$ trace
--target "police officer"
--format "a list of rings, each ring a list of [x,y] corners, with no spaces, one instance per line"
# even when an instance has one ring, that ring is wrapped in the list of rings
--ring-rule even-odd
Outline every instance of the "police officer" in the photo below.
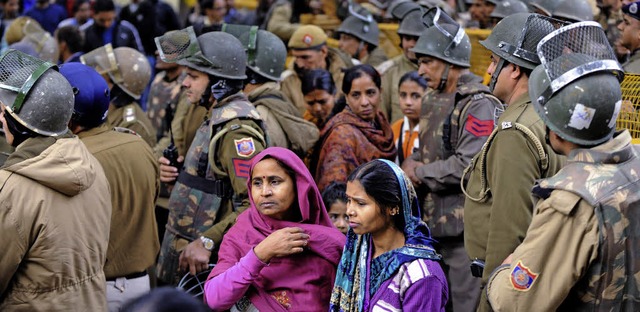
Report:
[[[159,183],[159,174],[157,162],[152,150],[140,137],[132,133],[121,133],[129,130],[123,128],[115,129],[105,124],[109,105],[109,89],[103,78],[92,68],[79,63],[69,63],[61,67],[60,72],[69,82],[75,91],[74,111],[69,126],[70,130],[79,137],[92,155],[97,158],[105,172],[110,186],[111,201],[113,205],[105,274],[107,281],[107,302],[110,311],[118,311],[122,304],[149,291],[150,287],[149,277],[146,270],[154,264],[159,248],[154,210]]]
[[[345,19],[337,30],[339,36],[339,49],[353,58],[358,60],[362,64],[368,64],[373,66],[377,66],[384,62],[388,59],[382,48],[379,47],[379,30],[377,22],[373,18],[371,14],[359,14],[355,12]]]
[[[301,90],[301,82],[300,78],[306,70],[320,69],[324,69],[330,72],[336,83],[337,90],[341,90],[342,81],[344,75],[342,70],[353,66],[350,58],[338,50],[334,48],[327,46],[327,35],[322,29],[314,25],[303,25],[294,32],[289,41],[288,46],[294,59],[293,69],[286,70],[282,75],[281,90],[296,106],[303,115],[307,106]]]
[[[187,88],[186,93],[192,102],[203,101],[211,108],[210,118],[202,123],[184,159],[184,165],[180,172],[164,157],[160,159],[161,181],[166,182],[176,181],[169,200],[169,216],[158,262],[158,278],[164,282],[175,284],[184,272],[196,273],[207,269],[211,259],[215,257],[214,249],[221,243],[223,234],[235,221],[238,214],[246,209],[249,204],[246,185],[251,157],[266,147],[266,140],[259,115],[242,91],[243,82],[247,77],[245,73],[246,55],[241,42],[232,35],[222,32],[208,32],[196,38],[191,27],[184,30],[165,34],[156,41],[164,61],[176,61],[187,67],[187,76],[183,83]]]
[[[426,28],[422,21],[422,16],[423,12],[421,8],[418,4],[411,2],[408,2],[397,5],[391,14],[400,20],[399,28],[397,32],[401,40],[401,46],[403,53],[383,63],[376,67],[382,78],[382,96],[380,109],[386,116],[390,124],[404,117],[400,107],[398,94],[398,86],[400,78],[407,72],[418,70],[418,64],[415,54],[411,50],[415,45],[417,40]]]
[[[640,74],[640,36],[637,35],[640,33],[640,1],[636,1],[622,6],[623,17],[623,21],[618,25],[618,29],[621,31],[620,42],[621,45],[631,51],[627,61],[622,65],[625,72],[629,73]]]
[[[278,82],[285,65],[287,51],[283,43],[272,33],[252,27],[241,25],[223,25],[223,30],[228,32],[239,38],[247,50],[247,79],[243,90],[258,112],[265,125],[269,139],[269,146],[277,146],[290,149],[300,157],[305,157],[307,153],[315,144],[319,137],[319,131],[315,124],[303,119],[298,109],[279,90]]]
[[[106,311],[104,268],[109,236],[109,225],[112,205],[109,193],[109,184],[101,166],[81,141],[70,132],[67,126],[73,111],[73,90],[54,65],[13,50],[9,50],[0,57],[0,121],[5,132],[7,142],[16,148],[0,169],[0,247],[0,310],[7,311],[65,310]]]
[[[420,63],[419,72],[428,82],[429,87],[434,90],[423,98],[420,122],[420,151],[415,153],[403,163],[403,168],[412,181],[428,193],[422,206],[425,210],[423,214],[432,234],[441,244],[439,252],[443,254],[444,263],[449,267],[448,274],[453,311],[470,311],[474,309],[479,295],[479,281],[469,274],[470,261],[465,252],[463,242],[463,226],[464,222],[462,214],[464,195],[459,188],[460,177],[473,156],[479,151],[494,127],[494,110],[501,104],[482,83],[482,78],[470,72],[471,45],[468,37],[460,26],[441,10],[436,8],[427,13],[435,12],[436,18],[435,25],[424,31],[411,51],[415,53]]]
[[[163,137],[167,136],[182,93],[181,85],[186,74],[183,66],[175,63],[168,63],[164,62],[156,55],[155,68],[158,72],[153,79],[150,86],[147,104],[147,114],[155,131],[157,140],[160,141]]]
[[[506,1],[501,1],[497,3],[495,8],[489,16],[491,17],[493,23],[492,28],[501,20],[507,16],[517,13],[525,13],[529,12],[527,5],[523,2],[519,0],[504,0]]]
[[[530,103],[528,91],[528,83],[530,71],[541,62],[535,52],[535,47],[542,38],[554,30],[554,24],[560,22],[538,14],[518,13],[506,17],[496,25],[488,38],[480,43],[492,52],[490,65],[487,71],[491,76],[490,88],[495,96],[505,103],[506,108],[498,120],[497,126],[480,152],[465,171],[465,175],[470,172],[467,185],[463,187],[467,196],[464,206],[465,223],[464,228],[465,247],[469,256],[473,260],[472,273],[477,277],[481,277],[483,287],[491,272],[522,240],[530,223],[532,210],[530,191],[536,179],[552,176],[561,166],[561,160],[545,142],[545,133],[543,124]],[[483,291],[478,311],[486,311],[490,309]]]
[[[640,207],[640,152],[632,143],[628,130],[615,132],[616,120],[621,107],[620,68],[610,47],[598,43],[606,41],[606,36],[599,25],[577,23],[570,29],[561,29],[554,33],[553,47],[538,45],[538,51],[546,54],[545,63],[548,67],[538,66],[532,73],[529,82],[530,97],[537,113],[546,125],[550,143],[555,151],[568,157],[567,164],[555,175],[537,182],[532,192],[537,202],[532,221],[524,240],[490,277],[487,290],[491,305],[495,310],[506,311],[528,310],[545,311],[638,311],[640,307],[640,283],[637,279],[639,254],[637,249],[639,236],[636,230],[640,219],[637,212]],[[574,70],[577,74],[564,81],[556,79],[568,70]],[[548,52],[561,47],[573,53],[558,56]]]
[[[111,101],[106,123],[113,127],[120,127],[132,130],[142,137],[151,147],[155,146],[157,140],[155,132],[150,120],[137,102],[141,96],[150,79],[151,69],[145,55],[132,48],[124,47],[112,48],[110,43],[83,55],[80,59],[82,63],[95,68],[107,81],[110,87]]]
[[[626,55],[626,53],[619,53],[617,45],[620,37],[620,32],[617,27],[619,23],[623,21],[621,7],[622,9],[622,0],[597,0],[596,3],[599,9],[599,13],[594,18],[603,28],[607,36],[608,41],[611,46],[614,47],[614,51],[621,62]]]

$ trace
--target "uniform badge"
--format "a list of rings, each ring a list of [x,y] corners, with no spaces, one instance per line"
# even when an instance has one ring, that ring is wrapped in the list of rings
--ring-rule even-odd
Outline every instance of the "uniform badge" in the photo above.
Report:
[[[465,124],[465,130],[477,137],[489,136],[492,133],[494,125],[494,120],[481,120],[477,118],[471,114],[469,114],[467,120]]]
[[[249,178],[250,169],[251,165],[251,160],[245,159],[240,159],[234,158],[233,160],[232,158],[234,168],[234,172],[236,176],[236,177],[243,178]]]
[[[512,127],[512,123],[510,122],[502,122],[501,126],[503,130],[506,129],[510,128]]]
[[[248,157],[252,155],[255,151],[255,146],[254,142],[252,138],[243,138],[239,140],[234,140],[236,151],[238,155],[244,157]]]
[[[539,274],[534,273],[528,268],[522,264],[522,261],[518,261],[517,265],[514,268],[511,273],[511,277],[510,279],[513,286],[515,290],[522,291],[528,291],[531,287],[535,281]]]
[[[302,42],[308,46],[310,46],[313,41],[313,37],[311,35],[307,34],[304,37],[303,35]]]
[[[132,107],[126,107],[124,111],[123,117],[126,122],[132,122],[136,120],[135,109]]]
[[[636,14],[638,11],[637,3],[633,3],[629,8],[629,12],[633,14]]]

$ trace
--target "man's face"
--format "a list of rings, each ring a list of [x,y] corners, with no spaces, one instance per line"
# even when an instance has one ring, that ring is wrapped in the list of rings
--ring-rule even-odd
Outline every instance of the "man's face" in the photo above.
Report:
[[[474,0],[469,10],[472,20],[476,20],[482,24],[486,24],[489,20],[489,15],[494,11],[495,5],[484,0]]]
[[[640,21],[626,14],[623,14],[623,21],[618,24],[618,28],[621,32],[620,39],[620,44],[629,50],[633,51],[640,48]]]
[[[116,16],[115,11],[105,11],[94,14],[94,22],[98,25],[104,28],[108,28],[112,26],[115,20]]]
[[[418,39],[418,37],[405,35],[401,35],[401,46],[406,57],[410,60],[416,60],[416,56],[414,52],[413,52],[409,50],[416,46],[415,45]]]
[[[213,8],[211,9],[207,9],[206,12],[207,16],[210,20],[212,22],[218,24],[223,22],[224,18],[224,17],[227,13],[227,8],[226,4],[224,0],[215,0],[213,4]]]
[[[508,75],[512,72],[513,68],[511,64],[505,62],[505,64],[502,69],[498,76],[497,80],[494,86],[494,90],[492,92],[496,97],[502,101],[507,101],[510,94],[514,85],[510,83]],[[501,58],[497,54],[491,53],[491,62],[488,68],[487,67],[487,72],[489,75],[493,75]]]
[[[360,41],[355,37],[348,34],[342,33],[340,35],[338,47],[342,51],[348,55],[354,57],[356,57],[359,52],[360,45]]]
[[[321,69],[326,69],[326,64],[325,59],[327,55],[328,51],[327,47],[323,46],[318,50],[313,49],[305,50],[291,50],[291,54],[295,59],[295,65],[299,68],[306,70]]]
[[[187,75],[183,81],[182,86],[186,88],[185,92],[190,103],[193,104],[198,104],[204,93],[209,85],[209,79],[208,75],[202,72],[189,68],[187,68]]]
[[[86,3],[81,4],[76,12],[74,16],[79,23],[82,24],[84,23],[90,18],[91,14],[90,6],[89,2],[84,2]]]
[[[449,64],[448,64],[441,60],[428,56],[420,56],[419,59],[419,66],[418,73],[426,80],[429,87],[436,90],[439,85],[444,71]]]
[[[10,19],[17,18],[19,14],[19,1],[17,0],[8,0],[4,6],[3,10],[4,12],[4,17],[8,19]]]

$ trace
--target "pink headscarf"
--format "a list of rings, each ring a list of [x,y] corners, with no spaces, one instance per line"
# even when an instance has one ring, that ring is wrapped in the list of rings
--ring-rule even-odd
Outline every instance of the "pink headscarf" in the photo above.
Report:
[[[300,158],[288,149],[277,147],[270,147],[252,158],[251,173],[256,164],[268,156],[277,160],[289,167],[296,173],[295,177],[298,205],[302,218],[301,222],[280,221],[263,215],[257,209],[251,195],[251,179],[248,179],[247,184],[251,207],[239,215],[235,224],[224,237],[219,254],[220,260],[209,275],[210,279],[224,272],[235,264],[254,247],[276,230],[288,227],[300,227],[310,236],[307,248],[304,252],[286,257],[272,259],[269,265],[261,270],[260,277],[254,281],[246,294],[254,305],[261,311],[287,311],[287,309],[299,311],[327,311],[337,268],[345,242],[345,236],[334,227],[325,208],[319,191],[310,173]]]

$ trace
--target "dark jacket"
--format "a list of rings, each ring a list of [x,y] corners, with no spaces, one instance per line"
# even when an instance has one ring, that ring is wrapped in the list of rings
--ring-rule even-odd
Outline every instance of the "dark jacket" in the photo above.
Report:
[[[144,49],[137,29],[130,23],[126,21],[116,21],[113,31],[111,45],[112,43],[113,48],[122,47],[130,47],[144,53]],[[85,30],[85,40],[83,48],[83,52],[86,53],[103,46],[108,43],[103,41],[103,34],[106,29],[94,23]]]

